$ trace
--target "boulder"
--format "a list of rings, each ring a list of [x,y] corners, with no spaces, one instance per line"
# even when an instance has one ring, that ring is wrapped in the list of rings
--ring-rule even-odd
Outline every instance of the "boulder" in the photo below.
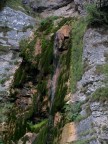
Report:
[[[77,140],[77,132],[75,123],[71,122],[72,123],[68,123],[64,126],[61,137],[60,144],[66,144],[74,141]]]
[[[56,35],[56,39],[58,42],[58,46],[57,46],[60,51],[61,49],[64,50],[68,48],[64,47],[63,46],[66,39],[69,39],[71,30],[71,27],[69,25],[65,25],[63,26],[57,31]]]

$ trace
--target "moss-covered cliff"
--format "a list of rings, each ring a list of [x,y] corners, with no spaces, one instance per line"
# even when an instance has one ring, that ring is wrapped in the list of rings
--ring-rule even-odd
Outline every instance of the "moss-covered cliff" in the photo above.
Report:
[[[24,59],[15,74],[13,83],[10,92],[10,100],[14,105],[8,114],[8,119],[3,136],[4,143],[9,144],[13,143],[24,144],[28,142],[34,144],[63,144],[70,143],[80,144],[103,143],[107,144],[107,139],[106,135],[107,131],[107,102],[108,98],[107,95],[108,91],[107,80],[108,69],[107,62],[107,55],[108,51],[107,46],[107,18],[106,10],[102,11],[93,5],[87,7],[89,13],[87,18],[66,18],[54,16],[50,17],[41,21],[38,29],[34,32],[34,36],[30,39],[20,41],[20,56]],[[97,26],[98,23],[99,28],[92,28]],[[102,27],[104,24],[105,28]]]
[[[36,133],[35,143],[39,143],[40,144],[48,142],[48,143],[52,143],[60,130],[61,123],[62,119],[54,126],[54,120],[56,112],[63,113],[64,111],[63,107],[64,105],[64,100],[65,96],[69,93],[69,82],[70,64],[71,46],[72,48],[71,41],[72,18],[61,18],[59,21],[58,17],[50,17],[41,22],[39,27],[37,31],[36,31],[32,40],[24,40],[20,42],[21,54],[23,60],[19,68],[16,72],[14,79],[13,84],[10,91],[11,91],[10,99],[15,103],[12,109],[9,114],[8,124],[6,133],[4,138],[4,142],[8,144],[13,142],[17,143],[20,138],[24,136],[28,132]],[[52,100],[52,95],[53,91],[55,91],[54,95]],[[56,47],[56,56],[54,50]],[[56,66],[59,65],[59,68]],[[55,83],[55,85],[52,84]]]

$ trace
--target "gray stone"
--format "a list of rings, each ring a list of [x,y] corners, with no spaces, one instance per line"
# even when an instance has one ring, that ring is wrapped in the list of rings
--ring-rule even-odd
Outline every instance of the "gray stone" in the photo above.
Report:
[[[10,28],[17,30],[21,30],[25,27],[31,25],[35,25],[36,22],[35,21],[33,18],[27,15],[20,11],[16,11],[8,7],[5,7],[3,11],[0,12],[0,22],[1,26],[8,26]]]
[[[6,44],[6,41],[2,39],[0,39],[0,43],[5,44]]]
[[[85,34],[84,39],[83,59],[83,64],[86,60],[87,65],[84,73],[81,80],[78,82],[77,83],[77,90],[75,94],[72,94],[71,102],[73,103],[77,101],[82,101],[82,96],[84,96],[86,101],[86,98],[92,99],[92,95],[97,89],[101,87],[105,87],[105,83],[104,81],[106,78],[107,77],[103,74],[97,74],[96,72],[96,68],[98,65],[103,66],[101,65],[106,64],[105,55],[107,52],[108,54],[108,46],[104,44],[108,41],[108,30],[100,28],[95,29],[91,28],[90,29],[89,28]],[[86,110],[86,106],[90,107],[90,113],[91,113],[89,117],[85,119],[80,121],[77,125],[77,132],[79,141],[81,139],[87,140],[85,139],[91,139],[90,144],[99,144],[103,143],[107,144],[106,141],[108,142],[108,133],[107,128],[105,131],[105,127],[106,129],[108,125],[108,104],[106,101],[105,103],[99,102],[85,101],[85,104],[82,105],[82,110],[80,114],[83,116],[86,115],[87,111]],[[88,133],[83,136],[81,136],[82,133],[86,132]],[[96,138],[93,140],[92,141],[92,136],[93,134]],[[93,131],[91,136],[88,132],[89,131]]]

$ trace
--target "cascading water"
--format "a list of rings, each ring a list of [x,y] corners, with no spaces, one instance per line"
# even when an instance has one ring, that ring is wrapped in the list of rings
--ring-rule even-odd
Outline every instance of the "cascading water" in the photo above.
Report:
[[[58,46],[59,42],[58,35],[56,32],[54,43],[53,57],[54,55],[53,60],[53,66],[54,72],[52,77],[51,88],[51,94],[50,92],[51,101],[49,115],[50,113],[49,117],[49,121],[48,125],[49,129],[47,140],[47,144],[51,144],[50,143],[52,139],[52,132],[51,131],[54,123],[53,118],[54,120],[54,115],[53,111],[54,107],[54,100],[56,92],[57,83],[60,72],[60,69],[59,56]]]

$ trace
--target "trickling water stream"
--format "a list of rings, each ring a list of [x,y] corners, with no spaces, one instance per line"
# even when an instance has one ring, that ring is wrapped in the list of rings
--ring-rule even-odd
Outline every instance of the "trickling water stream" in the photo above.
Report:
[[[49,114],[50,114],[49,119],[49,131],[51,132],[48,133],[47,144],[51,144],[50,143],[52,140],[52,132],[51,131],[54,124],[54,120],[53,122],[54,116],[54,111],[53,113],[54,105],[54,100],[56,92],[58,78],[60,73],[60,68],[59,57],[60,59],[58,48],[59,38],[58,40],[58,35],[56,34],[55,36],[54,43],[53,58],[53,70],[54,72],[52,77],[51,88],[51,95],[50,93],[51,99],[50,111]]]
[[[58,77],[59,77],[60,69],[59,58],[58,45],[58,37],[56,34],[54,43],[54,47],[53,56],[54,54],[53,61],[53,65],[54,73],[52,77],[51,91],[51,103],[50,112],[52,110],[53,106],[54,98],[56,90]]]

